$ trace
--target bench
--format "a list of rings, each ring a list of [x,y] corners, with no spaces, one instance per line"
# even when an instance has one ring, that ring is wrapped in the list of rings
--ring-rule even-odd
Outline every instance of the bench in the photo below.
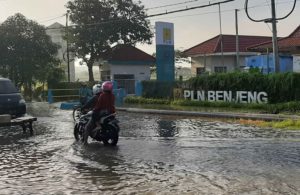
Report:
[[[28,116],[20,117],[9,120],[7,120],[7,116],[5,115],[0,115],[0,119],[4,119],[5,120],[0,120],[0,127],[3,127],[18,126],[18,125],[22,126],[23,130],[23,133],[26,133],[26,129],[28,128],[30,132],[31,135],[33,135],[33,130],[32,123],[35,121],[37,121],[37,119],[36,117]]]

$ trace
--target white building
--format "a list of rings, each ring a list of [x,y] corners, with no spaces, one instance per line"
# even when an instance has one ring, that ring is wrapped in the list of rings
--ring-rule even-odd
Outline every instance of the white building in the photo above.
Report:
[[[239,35],[239,62],[237,65],[236,58],[237,53],[236,50],[236,35],[219,35],[212,38],[189,49],[185,50],[184,53],[192,59],[192,74],[195,76],[200,75],[206,72],[211,73],[225,72],[229,72],[234,71],[235,67],[238,69],[245,67],[245,58],[251,56],[259,54],[259,52],[250,52],[246,49],[253,45],[269,41],[270,41],[272,37]],[[223,55],[222,57],[221,42],[223,45]]]
[[[51,25],[46,28],[46,32],[51,38],[52,42],[60,46],[57,56],[59,60],[60,59],[65,70],[66,79],[68,76],[67,55],[67,44],[65,40],[63,39],[64,33],[64,28],[66,27],[61,24],[56,22],[57,23],[55,23]],[[70,64],[69,68],[70,74],[70,81],[73,82],[75,81],[75,72],[74,59],[74,55],[73,57],[71,52],[70,54]]]
[[[132,46],[128,45],[118,45],[112,48],[112,53],[109,58],[108,58],[100,62],[99,61],[100,77],[102,81],[108,80],[112,80],[117,81],[119,88],[125,88],[127,94],[135,94],[135,81],[139,81],[150,80],[150,66],[154,66],[156,59],[152,56]]]

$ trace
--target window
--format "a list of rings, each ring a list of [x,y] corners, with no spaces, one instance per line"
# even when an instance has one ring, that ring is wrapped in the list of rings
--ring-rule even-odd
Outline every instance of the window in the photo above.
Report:
[[[223,67],[222,66],[218,67],[214,67],[214,72],[217,73],[226,73],[227,71],[227,67]]]
[[[200,67],[196,68],[196,75],[201,75],[205,73],[205,67]]]
[[[116,79],[121,80],[119,79],[123,80],[127,80],[132,79],[134,80],[134,75],[126,74],[115,74],[114,77],[115,81]]]
[[[110,71],[101,71],[101,80],[104,81],[111,80],[110,75]]]
[[[11,81],[7,80],[0,80],[0,94],[5,94],[18,93],[18,91],[12,83]]]

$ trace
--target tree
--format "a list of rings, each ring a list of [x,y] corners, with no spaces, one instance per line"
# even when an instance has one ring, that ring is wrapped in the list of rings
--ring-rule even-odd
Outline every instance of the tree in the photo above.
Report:
[[[59,61],[56,57],[58,46],[52,42],[50,38],[46,33],[45,28],[34,21],[26,19],[22,14],[16,14],[10,17],[0,25],[0,74],[13,80],[19,88],[23,87],[26,94],[31,98],[32,96],[32,86],[37,82],[46,82],[50,76],[51,71],[59,67]]]
[[[190,63],[190,61],[182,49],[175,49],[175,61],[178,63],[187,62],[185,63]]]
[[[69,40],[77,55],[85,61],[88,67],[89,75],[89,81],[94,81],[92,68],[95,61],[109,56],[111,50],[111,46],[120,43],[134,45],[138,42],[143,43],[151,43],[151,38],[154,36],[150,29],[150,22],[146,18],[146,14],[143,7],[140,2],[135,3],[131,0],[74,0],[68,2],[67,7],[70,12],[70,21],[74,24],[69,33],[72,36]]]

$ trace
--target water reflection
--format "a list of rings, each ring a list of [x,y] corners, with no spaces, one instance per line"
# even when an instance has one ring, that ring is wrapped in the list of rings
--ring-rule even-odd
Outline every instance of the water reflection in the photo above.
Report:
[[[40,117],[35,127],[35,136],[31,137],[22,134],[22,129],[6,128],[0,128],[0,194],[111,194],[227,194],[300,194],[300,132],[263,129],[195,118],[125,113],[119,113],[118,118],[121,122],[120,142],[117,147],[104,147],[102,143],[93,142],[86,147],[74,141],[73,134],[73,122],[69,111],[55,111],[53,117]]]

